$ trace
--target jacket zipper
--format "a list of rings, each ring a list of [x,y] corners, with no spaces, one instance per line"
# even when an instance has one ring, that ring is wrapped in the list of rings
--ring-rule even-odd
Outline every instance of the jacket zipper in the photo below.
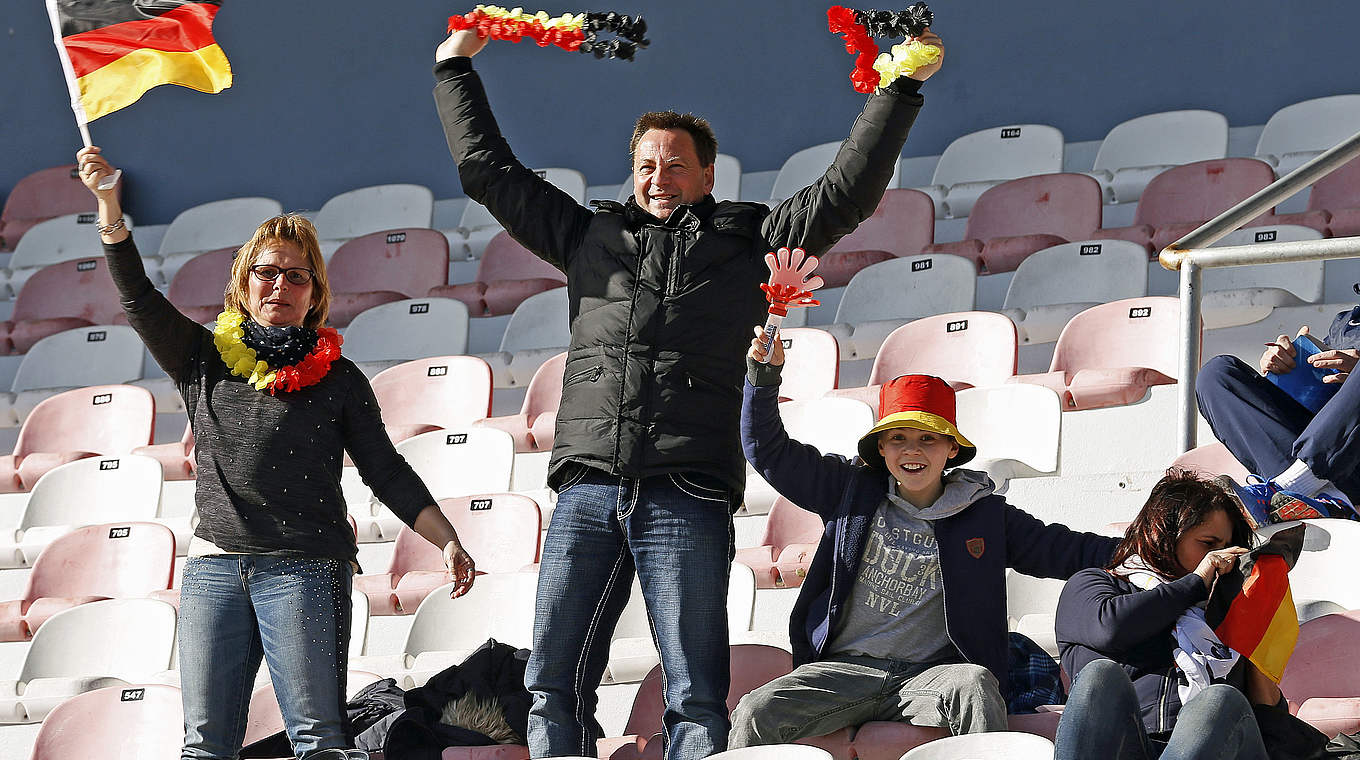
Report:
[[[1158,706],[1158,731],[1162,732],[1167,730],[1166,726],[1167,720],[1167,701],[1169,697],[1171,681],[1176,666],[1171,666],[1162,680],[1162,688]]]
[[[691,389],[698,387],[702,387],[717,392],[739,396],[741,392],[733,388],[726,387],[718,383],[696,375],[686,372],[685,374],[687,387]]]
[[[579,381],[583,381],[587,379],[592,382],[596,381],[601,377],[603,370],[602,364],[595,367],[577,372],[566,378],[563,384],[565,386],[573,384]]]

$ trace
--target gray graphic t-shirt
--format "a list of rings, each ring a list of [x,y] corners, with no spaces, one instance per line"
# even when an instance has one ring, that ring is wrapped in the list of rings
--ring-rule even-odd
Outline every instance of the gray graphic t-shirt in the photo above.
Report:
[[[923,664],[953,661],[959,657],[946,632],[938,546],[931,520],[919,517],[924,513],[896,495],[894,483],[890,480],[888,493],[876,511],[843,620],[827,649],[830,655],[851,654]],[[984,488],[966,476],[948,490],[926,513],[953,513],[967,507],[979,492],[992,490],[989,480]],[[959,503],[947,506],[939,502],[956,499]]]

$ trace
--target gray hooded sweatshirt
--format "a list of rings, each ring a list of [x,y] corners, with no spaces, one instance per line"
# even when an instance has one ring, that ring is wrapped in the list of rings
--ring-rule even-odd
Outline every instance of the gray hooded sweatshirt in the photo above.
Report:
[[[933,521],[955,515],[994,491],[994,484],[984,472],[956,469],[944,474],[945,489],[931,506],[921,510],[897,495],[895,480],[889,475],[885,497],[875,512],[871,534],[865,545],[843,622],[826,650],[831,655],[859,655],[918,664],[935,664],[960,661],[959,654],[947,637],[944,616],[943,588]]]

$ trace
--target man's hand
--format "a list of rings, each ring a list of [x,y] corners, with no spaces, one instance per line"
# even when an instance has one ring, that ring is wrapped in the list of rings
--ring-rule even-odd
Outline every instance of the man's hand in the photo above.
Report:
[[[1360,352],[1355,349],[1344,349],[1320,352],[1309,357],[1308,361],[1312,366],[1322,369],[1337,369],[1338,373],[1325,375],[1322,382],[1329,384],[1336,384],[1343,383],[1360,359]]]
[[[1291,339],[1285,335],[1279,335],[1274,342],[1267,344],[1267,349],[1262,355],[1259,362],[1259,368],[1263,375],[1267,373],[1285,374],[1294,370],[1296,352]],[[1309,328],[1305,326],[1299,330],[1299,335],[1307,334]]]
[[[767,352],[763,346],[764,329],[762,325],[754,327],[755,337],[752,341],[748,356],[763,364]],[[768,364],[775,366],[782,365],[786,359],[779,332],[776,331],[771,342],[772,351]]]
[[[920,67],[908,77],[923,82],[937,72],[941,67],[944,56],[944,47],[941,38],[927,27],[918,40],[926,44],[939,48],[940,52],[935,63]]]
[[[439,45],[436,51],[436,63],[441,62],[450,58],[463,56],[470,57],[474,56],[486,46],[489,39],[479,36],[475,29],[466,29],[452,33],[444,42]]]

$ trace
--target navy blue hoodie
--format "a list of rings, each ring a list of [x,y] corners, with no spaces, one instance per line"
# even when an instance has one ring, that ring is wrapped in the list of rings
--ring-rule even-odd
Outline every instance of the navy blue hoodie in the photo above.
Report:
[[[826,527],[790,617],[790,635],[795,666],[819,659],[843,618],[876,509],[885,497],[886,470],[833,454],[821,455],[815,448],[789,438],[778,413],[778,385],[753,385],[748,377],[744,390],[741,424],[742,443],[746,458],[774,489],[794,503],[821,516]],[[1036,577],[1067,578],[1080,569],[1106,565],[1118,543],[1116,539],[1072,530],[1062,525],[1048,525],[1007,503],[1003,497],[991,493],[960,512],[934,522],[943,582],[946,632],[966,661],[987,667],[998,680],[1003,696],[1009,696],[1005,571],[1007,566]]]

